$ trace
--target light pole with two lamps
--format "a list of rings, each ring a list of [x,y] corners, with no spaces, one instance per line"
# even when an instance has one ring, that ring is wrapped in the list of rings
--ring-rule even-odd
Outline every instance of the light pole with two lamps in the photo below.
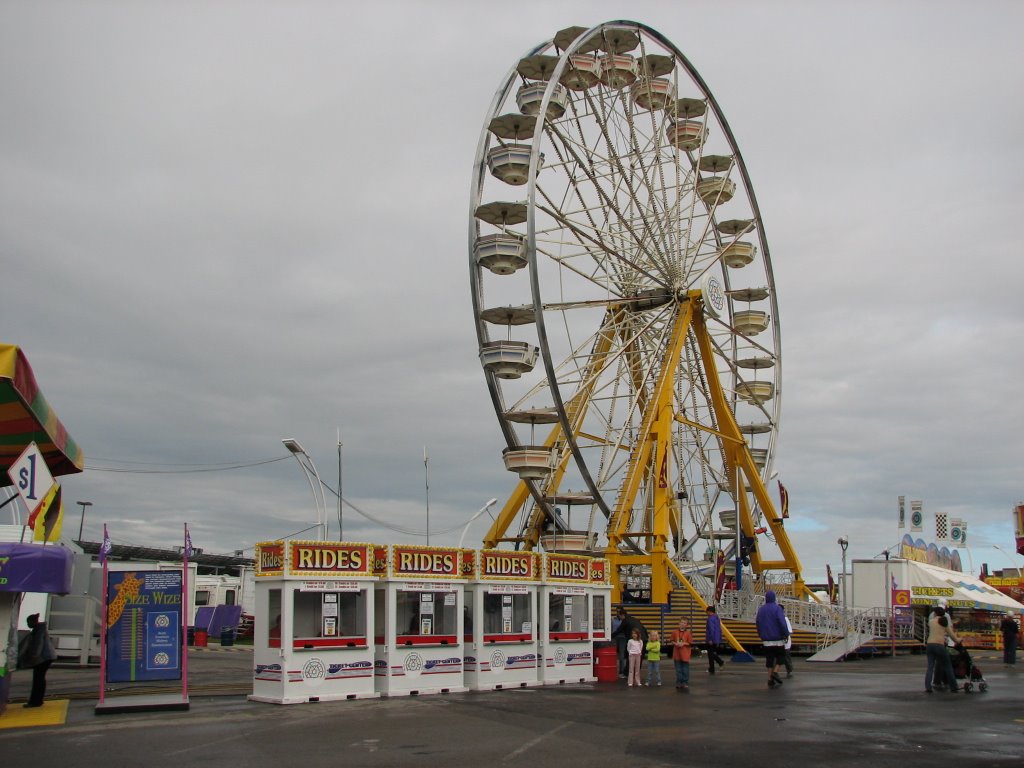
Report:
[[[326,540],[326,503],[321,480],[312,458],[295,439],[282,439],[283,444],[292,454],[300,465],[313,493],[317,516],[317,523],[318,537],[320,541]]]
[[[458,546],[461,549],[467,532],[471,524],[479,517],[497,503],[497,498],[492,498],[476,513],[473,515],[463,528],[459,541]]]

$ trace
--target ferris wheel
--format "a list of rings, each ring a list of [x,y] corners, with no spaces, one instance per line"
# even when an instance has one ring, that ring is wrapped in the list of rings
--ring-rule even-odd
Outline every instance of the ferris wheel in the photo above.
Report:
[[[730,540],[730,530],[749,538],[759,531],[782,552],[773,559],[762,546],[753,565],[799,572],[799,565],[766,491],[779,427],[781,354],[776,291],[762,222],[745,163],[726,118],[700,75],[676,47],[653,29],[634,22],[612,21],[592,28],[572,27],[528,51],[507,74],[490,105],[476,153],[469,226],[471,289],[481,362],[505,443],[504,463],[520,480],[485,539],[485,545],[584,551],[634,563],[648,556],[699,561]]]

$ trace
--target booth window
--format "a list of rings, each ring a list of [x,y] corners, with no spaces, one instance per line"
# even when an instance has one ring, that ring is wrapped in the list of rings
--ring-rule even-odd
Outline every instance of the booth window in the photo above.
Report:
[[[374,632],[376,645],[385,645],[387,611],[386,610],[386,591],[383,589],[376,589],[374,597]]]
[[[360,590],[351,592],[293,592],[293,647],[299,649],[330,647],[366,647],[366,591]]]
[[[463,626],[464,642],[472,642],[473,638],[474,624],[474,608],[473,593],[470,589],[464,592]]]
[[[458,593],[454,591],[439,591],[399,590],[397,594],[396,617],[397,643],[406,645],[429,644],[454,644],[458,642],[457,628],[458,608],[457,599]]]
[[[489,642],[527,642],[533,637],[529,628],[532,621],[531,608],[532,602],[530,594],[492,593],[488,592],[483,595],[483,621],[484,641]]]
[[[210,590],[195,590],[195,606],[198,607],[210,605]]]
[[[582,594],[570,595],[550,594],[548,605],[548,634],[550,638],[564,640],[585,639],[589,638],[589,628],[588,603],[587,596]]]
[[[593,635],[594,639],[608,639],[607,628],[607,617],[609,614],[609,606],[610,596],[606,594],[595,594],[593,601],[593,609],[594,613],[592,619]]]
[[[268,592],[268,607],[265,615],[267,616],[270,623],[268,638],[268,646],[279,648],[281,645],[281,626],[282,608],[281,589],[270,589]]]

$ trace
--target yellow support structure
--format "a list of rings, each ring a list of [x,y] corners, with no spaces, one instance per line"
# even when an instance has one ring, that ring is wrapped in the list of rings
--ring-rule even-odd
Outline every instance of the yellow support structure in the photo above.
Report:
[[[673,575],[702,607],[707,605],[669,556],[669,537],[680,532],[677,501],[672,490],[671,468],[675,466],[671,453],[673,424],[680,423],[717,435],[723,450],[725,470],[735,489],[737,523],[744,536],[754,537],[754,517],[750,495],[764,516],[780,551],[781,559],[763,561],[758,551],[750,553],[753,571],[788,570],[793,574],[794,595],[814,597],[802,579],[800,562],[764,485],[722,387],[715,354],[705,320],[701,291],[692,291],[678,302],[656,381],[646,395],[639,398],[640,423],[624,479],[606,527],[608,542],[605,553],[611,565],[615,602],[622,599],[621,568],[638,565],[650,570],[651,602],[668,603]],[[697,346],[716,426],[695,423],[674,410],[674,393],[684,348],[689,337]],[[611,351],[613,331],[626,308],[610,307],[576,396],[566,406],[573,438],[577,440],[600,372]],[[531,499],[529,483],[520,481],[483,541],[485,548],[513,541],[532,549],[537,545],[547,517],[543,504],[536,504],[521,536],[506,539],[506,532]],[[566,446],[565,434],[560,423],[553,428],[543,445],[560,450],[557,464],[540,492],[556,493],[572,455]],[[644,515],[633,519],[642,487],[649,490],[640,504]],[[723,628],[732,647],[742,650],[734,636]],[[621,353],[628,361],[635,352],[627,346]],[[632,383],[642,393],[647,382],[637,380]]]
[[[805,595],[817,599],[807,587],[801,575],[801,564],[770,498],[724,394],[716,371],[707,369],[707,360],[713,360],[713,351],[703,312],[695,312],[694,331],[704,365],[713,405],[719,429],[727,439],[723,441],[727,467],[734,485],[737,502],[737,523],[744,535],[754,538],[753,518],[744,484],[745,480],[767,520],[783,559],[781,563],[773,560],[772,566],[782,565],[793,574],[794,597]],[[754,551],[751,556],[752,568],[761,574],[768,564],[761,561],[759,553]]]
[[[658,377],[643,413],[637,444],[607,530],[608,540],[606,556],[610,561],[614,585],[613,600],[621,600],[621,586],[618,574],[622,559],[620,545],[631,536],[642,536],[649,539],[646,562],[650,565],[652,602],[667,602],[671,587],[668,576],[669,564],[667,542],[671,529],[669,515],[671,491],[668,475],[668,448],[671,444],[671,427],[673,420],[672,402],[679,358],[694,316],[694,301],[679,303]],[[657,472],[653,496],[653,519],[649,531],[631,532],[627,530],[642,480]]]

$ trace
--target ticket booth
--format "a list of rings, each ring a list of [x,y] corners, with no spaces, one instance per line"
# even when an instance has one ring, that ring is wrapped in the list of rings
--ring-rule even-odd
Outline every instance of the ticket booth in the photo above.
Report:
[[[379,695],[374,686],[372,629],[374,625],[374,603],[373,544],[313,541],[277,541],[257,544],[255,568],[256,596],[254,631],[253,691],[250,700],[283,704],[375,697]]]
[[[537,602],[540,585],[540,558],[538,553],[528,551],[482,550],[476,554],[476,579],[466,588],[465,635],[465,674],[467,687],[477,690],[493,690],[511,687],[540,686],[538,642]]]
[[[542,583],[539,602],[540,640],[540,656],[543,661],[539,677],[544,684],[595,681],[593,665],[593,640],[608,638],[607,600],[608,574],[607,561],[578,555],[548,553],[544,555],[542,563]],[[599,596],[595,610],[595,595]],[[595,631],[595,620],[599,627]]]
[[[455,548],[391,545],[376,549],[375,567],[381,578],[376,585],[375,602],[375,640],[374,677],[377,692],[391,696],[466,691],[463,671],[464,591],[468,578],[462,567],[463,551]]]

